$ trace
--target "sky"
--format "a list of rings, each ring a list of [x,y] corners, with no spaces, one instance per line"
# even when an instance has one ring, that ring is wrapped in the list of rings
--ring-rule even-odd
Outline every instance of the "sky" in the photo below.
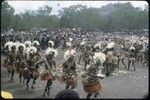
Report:
[[[149,4],[145,1],[9,1],[7,0],[9,5],[11,5],[15,10],[15,14],[22,12],[24,12],[26,10],[36,10],[40,7],[44,7],[42,6],[47,5],[51,7],[52,7],[53,11],[52,9],[52,14],[58,14],[58,11],[62,9],[63,8],[68,7],[72,5],[78,5],[76,4],[86,5],[88,7],[92,7],[99,8],[108,4],[110,3],[114,4],[112,3],[119,3],[117,2],[124,3],[129,2],[135,7],[139,7],[143,9],[144,9],[144,6]]]

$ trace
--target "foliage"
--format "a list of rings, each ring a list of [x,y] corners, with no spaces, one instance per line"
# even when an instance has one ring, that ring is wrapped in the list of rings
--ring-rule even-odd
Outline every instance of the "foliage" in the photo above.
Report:
[[[47,5],[43,6],[45,7],[41,7],[36,11],[34,11],[28,10],[23,13],[18,14],[14,14],[15,11],[13,7],[10,6],[7,2],[3,2],[2,4],[1,13],[1,26],[2,30],[10,30],[8,29],[12,28],[15,30],[25,29],[42,28],[49,28],[47,29],[56,28],[76,28],[78,27],[89,30],[93,30],[98,29],[104,31],[120,31],[126,29],[132,30],[143,29],[148,29],[148,13],[148,6],[145,6],[145,9],[143,10],[139,8],[136,8],[131,5],[131,3],[123,3],[109,4],[100,8],[94,8],[81,5],[74,5],[67,8],[63,8],[59,13],[58,15],[53,15],[51,14],[52,10],[52,8]]]

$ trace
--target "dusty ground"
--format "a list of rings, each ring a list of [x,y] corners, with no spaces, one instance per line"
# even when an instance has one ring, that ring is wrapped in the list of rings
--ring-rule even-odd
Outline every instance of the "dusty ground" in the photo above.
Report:
[[[105,78],[100,80],[102,87],[102,89],[100,95],[96,98],[117,98],[119,99],[124,98],[128,99],[126,98],[142,98],[146,95],[148,94],[148,79],[149,81],[148,74],[148,67],[141,64],[137,64],[139,65],[136,65],[136,71],[124,71],[114,75],[115,76],[105,77]],[[14,80],[15,81],[10,81],[10,79],[7,75],[7,70],[2,67],[1,68],[1,90],[11,92],[14,96],[16,98],[54,98],[57,93],[62,90],[65,89],[65,84],[60,84],[57,80],[53,82],[53,84],[51,90],[50,95],[46,97],[42,97],[42,94],[44,90],[46,83],[45,81],[41,81],[39,77],[37,81],[36,82],[36,87],[33,91],[30,87],[29,90],[26,90],[25,84],[21,83],[19,83],[18,75],[16,73]],[[78,92],[80,96],[80,98],[85,98],[86,96],[86,94],[83,89],[83,85],[81,83],[81,77],[79,72],[78,75],[78,84],[76,89],[73,89]],[[64,60],[61,58],[63,58],[61,53],[56,59],[57,63],[57,65],[61,64]],[[1,60],[2,62],[3,57],[2,55]],[[93,96],[90,98],[94,98]],[[33,81],[29,82],[32,83],[32,82]],[[121,65],[122,67],[122,64]]]

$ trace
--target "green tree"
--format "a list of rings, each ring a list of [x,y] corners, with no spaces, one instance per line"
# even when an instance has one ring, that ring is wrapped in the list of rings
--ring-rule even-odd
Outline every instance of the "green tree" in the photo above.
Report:
[[[10,30],[8,29],[13,28],[12,24],[13,20],[13,15],[15,11],[13,7],[11,7],[5,0],[3,3],[2,1],[1,12],[1,29],[4,30]]]

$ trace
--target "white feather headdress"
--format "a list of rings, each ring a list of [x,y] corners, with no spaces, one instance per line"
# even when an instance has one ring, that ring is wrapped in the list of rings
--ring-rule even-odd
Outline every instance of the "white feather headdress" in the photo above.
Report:
[[[93,58],[95,62],[100,61],[102,65],[106,60],[106,55],[104,53],[100,52],[95,52]]]
[[[9,41],[5,43],[4,47],[6,48],[8,46],[12,45],[14,43],[11,41]]]
[[[71,29],[75,31],[76,29],[75,28]]]
[[[73,40],[73,38],[69,38],[69,41],[72,42]]]
[[[16,43],[13,42],[13,43],[9,45],[9,51],[11,51],[12,47],[15,46],[16,48]]]
[[[45,55],[49,55],[50,53],[54,52],[54,56],[55,58],[58,54],[58,51],[55,49],[49,47],[45,52]]]
[[[101,49],[101,43],[103,42],[100,41],[96,43],[94,47],[100,47]]]
[[[113,42],[108,43],[107,48],[109,49],[114,47],[115,45],[116,44],[112,41]]]
[[[64,54],[64,59],[67,60],[71,55],[74,56],[76,55],[76,51],[73,49],[71,50],[67,50]]]
[[[13,42],[15,43],[16,51],[17,52],[20,45],[20,42],[16,41],[18,42]]]
[[[24,44],[27,45],[31,46],[31,41],[25,41]]]
[[[72,46],[72,43],[70,42],[66,42],[66,45],[70,47]]]
[[[33,46],[31,46],[30,49],[30,51],[33,51],[33,53],[37,53],[37,48]]]
[[[50,40],[50,41],[47,42],[49,43],[53,46],[52,47],[54,46],[54,42]]]
[[[83,37],[83,41],[86,41],[85,37],[84,39]]]
[[[25,44],[21,43],[19,43],[16,47],[17,50],[15,51],[17,51],[20,49],[18,48],[22,46],[24,51],[26,48]]]
[[[32,53],[37,53],[37,48],[33,46],[30,47],[29,47],[26,49],[26,53],[29,53],[27,54]]]
[[[32,42],[32,45],[36,45],[34,44],[39,45],[41,44],[36,40]]]
[[[26,53],[29,53],[30,49],[30,47],[27,47],[26,49]]]
[[[79,44],[81,45],[85,45],[85,43],[87,42],[83,41]]]
[[[114,53],[112,51],[108,51],[106,55],[107,60],[108,59],[111,59],[113,57]]]
[[[132,46],[131,45],[130,50],[134,50],[136,49]]]

